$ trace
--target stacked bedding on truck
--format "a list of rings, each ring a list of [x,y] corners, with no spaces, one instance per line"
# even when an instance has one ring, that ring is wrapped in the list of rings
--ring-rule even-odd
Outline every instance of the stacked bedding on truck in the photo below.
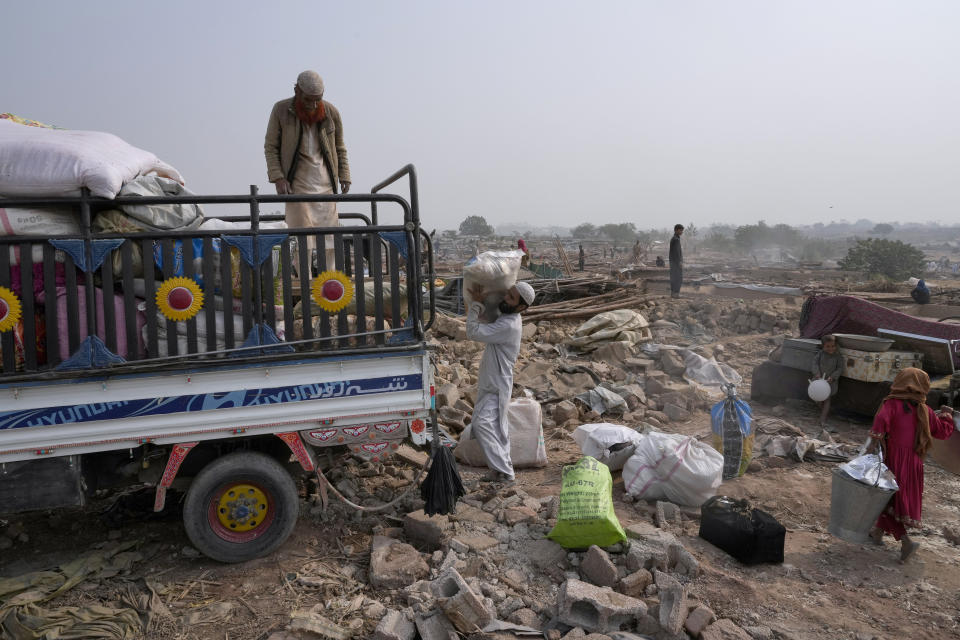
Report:
[[[188,194],[176,169],[149,152],[136,148],[115,136],[101,132],[64,130],[6,113],[0,115],[0,218],[0,237],[79,237],[81,231],[79,213],[68,208],[42,207],[17,208],[3,206],[3,197],[33,198],[77,196],[84,186],[95,196],[112,199],[119,195],[177,195]],[[38,306],[34,319],[38,364],[46,363],[46,330],[43,307],[56,304],[60,360],[69,357],[67,296],[64,252],[56,250],[54,270],[56,301],[46,300],[43,261],[44,242],[34,241],[28,246],[9,246],[10,288],[16,296],[32,295]],[[202,211],[197,205],[172,205],[168,206],[126,206],[98,213],[93,225],[94,232],[127,232],[162,229],[177,230],[199,228],[203,221]],[[126,321],[122,295],[104,291],[93,281],[98,318],[96,335],[105,339],[104,299],[113,299],[118,354],[126,358],[133,350],[123,329]],[[86,273],[76,273],[79,313],[80,337],[86,336]],[[30,251],[33,292],[22,292],[22,269],[25,249]],[[24,328],[22,318],[14,330],[18,370],[23,364]],[[142,273],[139,247],[135,247],[134,266]],[[114,271],[119,274],[119,252],[114,252]],[[139,330],[144,324],[143,313],[137,313],[136,325]],[[135,351],[143,354],[142,342]]]

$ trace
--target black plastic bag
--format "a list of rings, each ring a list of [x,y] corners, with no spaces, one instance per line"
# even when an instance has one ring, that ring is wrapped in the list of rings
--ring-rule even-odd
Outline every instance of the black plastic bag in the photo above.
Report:
[[[722,496],[714,496],[702,505],[699,536],[726,552],[744,564],[775,563],[782,563],[784,558],[785,528],[772,516],[766,512],[752,507],[748,501]]]

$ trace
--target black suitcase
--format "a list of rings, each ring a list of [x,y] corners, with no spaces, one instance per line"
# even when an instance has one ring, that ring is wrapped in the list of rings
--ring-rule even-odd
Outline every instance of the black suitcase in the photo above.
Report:
[[[714,496],[701,506],[701,520],[699,536],[726,552],[744,564],[775,563],[782,563],[784,559],[785,527],[768,513],[751,507],[749,502],[724,496]]]

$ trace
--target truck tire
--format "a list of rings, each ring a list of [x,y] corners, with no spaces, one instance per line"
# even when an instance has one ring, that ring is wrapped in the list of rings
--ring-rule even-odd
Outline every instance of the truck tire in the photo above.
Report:
[[[277,461],[265,454],[253,452],[235,452],[219,458],[202,469],[190,486],[185,499],[183,516],[186,533],[196,548],[211,559],[226,563],[238,563],[266,555],[277,549],[289,536],[297,521],[299,510],[299,499],[296,486],[290,475]]]

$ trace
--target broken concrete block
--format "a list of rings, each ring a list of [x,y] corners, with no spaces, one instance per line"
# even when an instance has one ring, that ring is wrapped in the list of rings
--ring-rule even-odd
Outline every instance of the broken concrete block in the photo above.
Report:
[[[688,633],[694,637],[698,637],[706,627],[716,620],[714,612],[704,605],[699,605],[689,613],[685,622],[684,626]]]
[[[660,627],[657,618],[650,613],[639,617],[636,619],[636,629],[637,633],[642,634],[647,637],[652,636],[660,631]]]
[[[774,640],[775,637],[772,630],[769,627],[760,625],[753,626],[746,626],[742,629],[747,632],[753,640]]]
[[[672,544],[668,547],[668,569],[672,572],[687,576],[693,578],[697,576],[699,572],[699,563],[695,557],[684,547],[678,543]]]
[[[681,523],[680,511],[678,506],[668,501],[657,501],[656,506],[656,512],[655,517],[657,526],[665,529],[668,525]]]
[[[675,349],[660,349],[660,363],[664,372],[673,377],[677,377],[682,376],[686,369],[683,358]]]
[[[580,568],[582,576],[589,582],[595,585],[603,587],[612,587],[616,584],[618,577],[618,573],[617,568],[610,559],[608,554],[598,546],[594,545],[589,548],[582,561]]]
[[[494,515],[474,506],[460,502],[457,506],[455,514],[450,514],[449,519],[455,522],[493,523],[497,520]]]
[[[663,408],[663,412],[671,421],[678,422],[684,422],[690,420],[691,416],[690,412],[684,408],[672,403],[666,403]]]
[[[522,326],[522,340],[530,340],[536,335],[537,331],[537,325],[534,323],[524,323]]]
[[[556,424],[561,425],[570,420],[574,420],[579,419],[579,411],[575,404],[567,399],[556,404],[553,409],[552,418]]]
[[[739,627],[729,619],[720,619],[705,628],[700,635],[701,640],[752,640],[750,635],[745,631]]]
[[[461,535],[452,539],[470,551],[477,552],[481,552],[492,548],[498,545],[499,541],[495,538],[485,535]],[[462,553],[461,548],[457,548],[457,553]],[[451,548],[453,548],[452,540],[451,542]]]
[[[504,511],[503,518],[504,523],[511,526],[521,523],[530,522],[535,522],[537,519],[537,512],[524,505],[519,505],[514,507],[508,508]]]
[[[626,561],[627,569],[632,572],[644,569],[651,571],[657,569],[666,571],[668,564],[668,549],[670,544],[676,542],[676,538],[669,533],[660,532],[666,534],[662,538],[660,534],[647,536],[643,539],[637,539],[633,540],[627,553]]]
[[[631,357],[624,359],[623,364],[624,368],[631,372],[642,373],[653,369],[655,364],[653,360],[645,357]]]
[[[536,629],[540,629],[541,625],[539,616],[531,609],[524,607],[513,612],[509,615],[507,621],[516,624]]]
[[[620,580],[619,591],[625,595],[636,598],[641,598],[644,594],[646,589],[653,581],[653,577],[651,573],[645,569],[640,569],[626,576]]]
[[[538,568],[546,570],[557,568],[563,570],[567,564],[567,552],[558,544],[545,538],[542,538],[531,542],[527,549],[527,556],[532,563]]]
[[[441,386],[436,391],[436,405],[438,409],[445,407],[453,407],[460,398],[460,394],[458,385],[452,383],[448,383]]]
[[[428,614],[422,615],[417,615],[415,619],[415,624],[421,640],[459,640],[459,635],[453,625],[441,611],[433,611]]]
[[[561,586],[558,597],[558,617],[561,622],[574,626],[578,626],[588,631],[601,633],[618,630],[623,626],[632,623],[634,618],[645,615],[647,608],[643,601],[620,594],[608,588],[602,588],[577,580],[568,580]]]
[[[376,588],[393,589],[404,587],[429,574],[429,567],[418,551],[412,546],[384,536],[374,536],[370,561],[370,584]]]
[[[408,539],[431,550],[439,549],[444,543],[453,528],[447,515],[440,515],[428,516],[422,509],[405,514],[403,523],[404,531]]]
[[[687,616],[686,595],[686,589],[676,579],[661,571],[656,571],[654,575],[660,599],[658,618],[659,624],[664,631],[675,634],[681,632]]]
[[[625,525],[624,529],[628,538],[642,540],[649,536],[655,536],[659,535],[658,529],[650,523],[646,521],[639,521],[641,522],[632,523]]]
[[[460,574],[453,567],[443,572],[436,580],[431,583],[431,591],[440,604],[442,610],[453,625],[460,631],[466,633],[471,633],[486,626],[493,618],[493,614],[484,605],[480,598],[469,586]]]
[[[291,613],[290,629],[293,631],[307,631],[330,640],[348,640],[354,635],[351,631],[340,626],[320,615],[311,611],[296,610]]]
[[[381,619],[376,628],[371,640],[412,640],[416,635],[416,629],[414,623],[402,613],[396,610],[388,609],[386,613]]]

